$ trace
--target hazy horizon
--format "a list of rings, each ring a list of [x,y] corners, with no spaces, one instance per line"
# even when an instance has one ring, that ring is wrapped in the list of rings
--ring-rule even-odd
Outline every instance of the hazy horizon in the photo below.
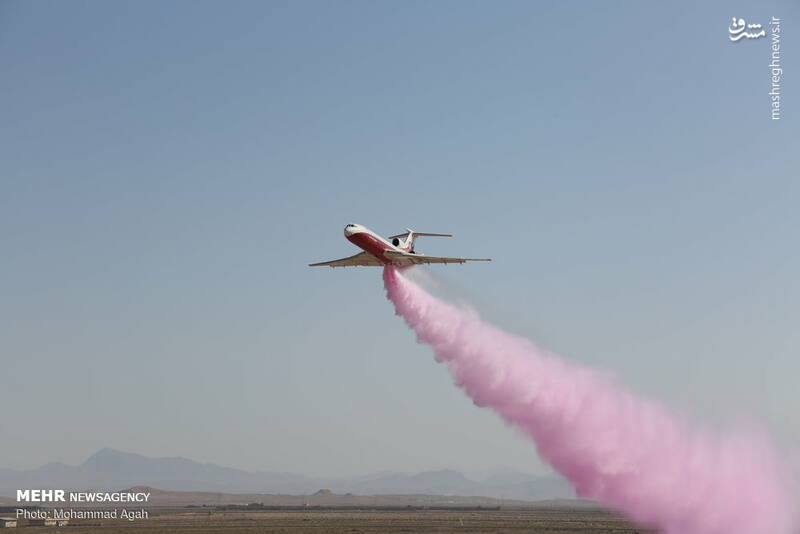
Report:
[[[274,470],[268,472],[297,474],[314,478],[356,478],[365,476],[385,474],[395,474],[410,475],[428,472],[454,471],[469,477],[480,479],[482,477],[497,474],[508,474],[515,473],[560,478],[557,474],[552,472],[543,474],[526,471],[499,464],[488,468],[472,471],[465,471],[445,466],[439,468],[420,471],[406,471],[382,470],[359,473],[344,474],[337,477],[325,477],[314,473],[299,471],[282,471]],[[52,464],[58,464],[76,467],[83,465],[97,455],[109,452],[142,457],[149,460],[180,459],[189,460],[204,465],[213,465],[220,467],[236,469],[252,473],[269,471],[263,470],[250,469],[227,465],[223,465],[212,462],[206,462],[184,455],[180,455],[164,457],[143,455],[134,451],[117,449],[110,447],[101,447],[87,455],[83,459],[73,463],[63,462],[45,462],[32,468],[18,469],[0,465],[0,469],[11,469],[17,471],[25,471],[42,467]]]

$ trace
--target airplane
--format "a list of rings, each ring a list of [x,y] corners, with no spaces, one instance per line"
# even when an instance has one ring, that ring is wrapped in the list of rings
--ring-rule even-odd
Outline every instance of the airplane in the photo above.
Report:
[[[487,258],[459,258],[430,256],[414,252],[414,238],[421,236],[452,237],[452,234],[443,234],[416,232],[407,228],[405,233],[384,238],[364,226],[357,224],[349,224],[343,229],[346,239],[364,251],[357,254],[343,259],[310,264],[311,267],[324,266],[335,267],[358,266],[383,266],[387,265],[408,266],[423,264],[435,264],[464,263],[468,261],[492,261]]]

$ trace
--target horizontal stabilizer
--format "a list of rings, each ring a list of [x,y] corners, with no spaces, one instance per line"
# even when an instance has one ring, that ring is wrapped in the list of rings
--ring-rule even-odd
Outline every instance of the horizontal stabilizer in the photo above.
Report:
[[[392,236],[389,236],[388,239],[400,238],[404,237],[408,235],[408,233],[412,233],[416,237],[420,236],[443,237],[453,237],[453,234],[431,233],[427,233],[412,231],[410,230],[405,233]]]

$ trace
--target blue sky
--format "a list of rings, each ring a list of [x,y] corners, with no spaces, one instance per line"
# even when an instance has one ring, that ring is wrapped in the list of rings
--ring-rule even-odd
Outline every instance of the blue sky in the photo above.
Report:
[[[6,374],[0,398],[4,407],[3,467],[30,467],[54,460],[76,463],[104,445],[156,456],[177,455],[245,468],[335,474],[451,467],[471,472],[501,466],[545,473],[531,445],[466,399],[385,302],[378,269],[309,269],[306,264],[355,253],[342,236],[343,225],[356,221],[386,235],[410,228],[456,234],[455,239],[420,239],[420,252],[495,258],[493,263],[430,268],[492,321],[582,363],[610,370],[638,391],[713,421],[744,416],[766,421],[789,448],[800,438],[798,364],[798,162],[796,2],[616,2],[193,2],[7,1],[0,4],[0,216],[4,249],[0,296],[0,355]],[[784,119],[770,121],[768,39],[728,42],[727,26],[733,15],[766,24],[772,15],[784,20]]]

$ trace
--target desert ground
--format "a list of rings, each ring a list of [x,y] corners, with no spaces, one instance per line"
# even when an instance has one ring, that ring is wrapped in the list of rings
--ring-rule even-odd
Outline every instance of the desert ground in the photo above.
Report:
[[[151,511],[149,519],[130,521],[75,520],[61,530],[74,534],[100,532],[104,534],[120,533],[139,534],[151,533],[202,534],[273,534],[314,533],[318,534],[467,533],[512,533],[571,534],[592,533],[643,534],[647,531],[635,527],[619,516],[601,510],[580,510],[480,509],[476,508],[442,509],[320,509],[248,510],[186,509]],[[30,527],[23,522],[19,525],[24,533],[53,532],[56,528]]]

